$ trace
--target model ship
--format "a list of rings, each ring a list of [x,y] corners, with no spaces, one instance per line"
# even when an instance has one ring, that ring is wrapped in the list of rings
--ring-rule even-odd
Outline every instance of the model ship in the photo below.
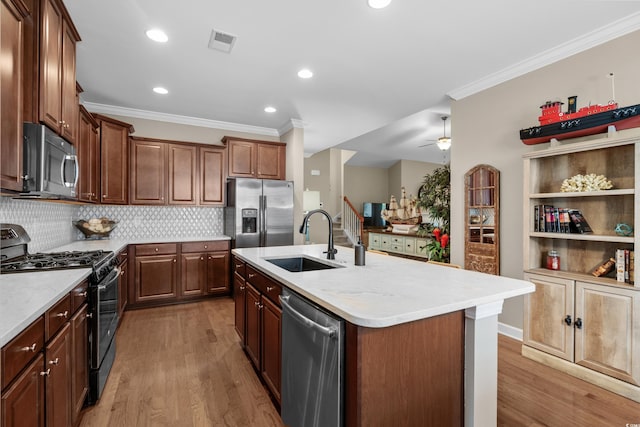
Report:
[[[382,218],[392,224],[408,224],[415,225],[420,223],[422,218],[420,209],[417,205],[417,199],[411,195],[407,199],[405,188],[402,186],[402,194],[399,201],[392,195],[387,209],[383,210],[381,213]]]
[[[542,111],[538,119],[540,126],[520,130],[520,138],[524,144],[531,145],[548,142],[552,139],[560,140],[585,136],[606,132],[609,126],[615,126],[616,130],[621,130],[640,126],[640,104],[620,108],[616,102],[612,101],[605,105],[590,105],[576,110],[577,96],[568,97],[568,108],[566,112],[562,112],[563,102],[557,101],[553,102],[549,101],[540,107]]]

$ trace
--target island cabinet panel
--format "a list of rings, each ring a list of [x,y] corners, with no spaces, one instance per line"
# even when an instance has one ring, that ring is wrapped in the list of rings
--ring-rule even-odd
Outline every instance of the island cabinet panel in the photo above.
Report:
[[[2,427],[13,427],[32,426],[43,427],[45,424],[45,378],[42,374],[42,370],[44,363],[44,355],[40,352],[34,361],[29,365],[12,385],[2,393]]]
[[[245,310],[246,318],[246,326],[245,349],[246,352],[256,369],[260,370],[261,330],[260,299],[260,292],[253,286],[247,283],[245,296],[246,298],[246,306]]]
[[[2,114],[2,120],[0,124],[0,188],[16,191],[22,190],[22,175],[23,107],[23,49],[25,32],[24,27],[24,21],[29,12],[21,1],[3,0],[0,3],[0,15],[2,31],[2,39],[0,45],[0,54],[2,58],[10,58],[4,62],[0,70],[0,110]]]
[[[368,328],[346,323],[345,382],[345,425],[349,427],[362,426],[462,426],[464,421],[464,311],[459,311],[443,315],[385,328]]]
[[[70,321],[71,327],[71,347],[73,352],[71,359],[71,424],[75,425],[79,418],[88,390],[88,333],[87,304],[83,304],[81,308],[77,311]]]
[[[234,326],[240,340],[241,345],[244,349],[245,343],[245,317],[246,291],[244,278],[236,272],[234,274],[233,293],[235,312]]]
[[[281,403],[281,334],[281,329],[282,310],[267,298],[261,297],[261,313],[262,317],[261,340],[262,342],[261,355],[262,362],[261,367],[261,375],[277,402]]]
[[[187,145],[169,144],[167,153],[168,159],[168,204],[194,205],[198,202],[197,191],[197,147],[193,145]]]

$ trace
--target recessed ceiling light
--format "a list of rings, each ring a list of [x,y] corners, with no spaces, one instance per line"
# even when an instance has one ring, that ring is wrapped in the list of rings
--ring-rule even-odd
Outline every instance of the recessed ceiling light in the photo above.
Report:
[[[277,109],[272,106],[268,106],[264,108],[264,111],[268,113],[273,113],[277,111]]]
[[[162,30],[158,29],[151,29],[146,32],[147,37],[154,41],[163,43],[168,41],[168,36]]]
[[[162,87],[157,87],[153,88],[153,90],[155,93],[162,94],[168,94],[168,90]]]
[[[391,2],[391,0],[368,0],[368,5],[372,8],[377,9],[381,9],[387,7]]]
[[[301,69],[298,73],[298,75],[300,78],[307,79],[312,77],[313,76],[313,72],[311,70],[307,69]]]

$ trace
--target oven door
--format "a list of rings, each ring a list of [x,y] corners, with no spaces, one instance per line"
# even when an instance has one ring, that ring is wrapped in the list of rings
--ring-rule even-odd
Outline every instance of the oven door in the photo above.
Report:
[[[117,309],[118,291],[118,284],[120,273],[120,268],[115,268],[101,281],[97,285],[93,284],[91,288],[92,303],[91,304],[92,315],[90,341],[91,363],[91,369],[98,369],[105,355],[114,336],[118,323],[118,313]]]

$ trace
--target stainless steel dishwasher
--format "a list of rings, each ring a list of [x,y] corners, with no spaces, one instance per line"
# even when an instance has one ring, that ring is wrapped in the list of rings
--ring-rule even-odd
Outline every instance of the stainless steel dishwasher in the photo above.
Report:
[[[282,369],[281,414],[283,422],[290,427],[319,427],[334,426],[338,427],[343,425],[344,331],[344,321],[297,294],[283,288],[281,299],[282,309]]]

